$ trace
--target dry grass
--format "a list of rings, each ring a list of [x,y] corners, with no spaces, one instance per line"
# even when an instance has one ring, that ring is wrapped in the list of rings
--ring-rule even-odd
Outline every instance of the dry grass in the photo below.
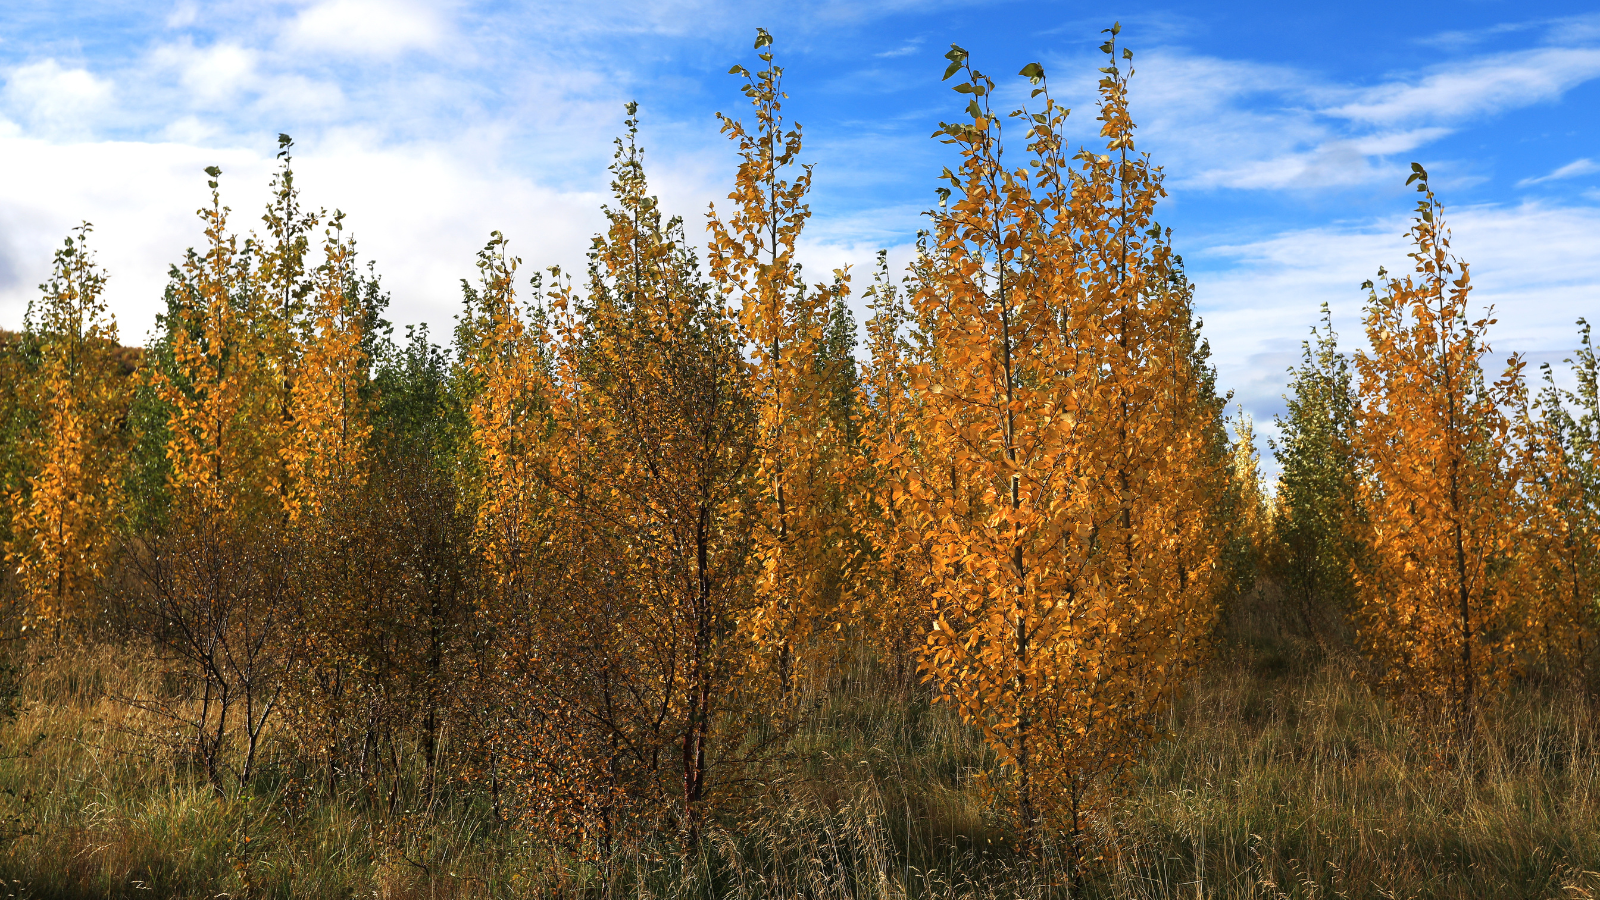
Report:
[[[1467,751],[1443,752],[1449,730],[1402,715],[1359,685],[1337,662],[1265,679],[1245,665],[1205,678],[1176,712],[1173,730],[1179,737],[1160,746],[1147,762],[1141,784],[1119,811],[1122,845],[1136,849],[1126,868],[1170,871],[1205,886],[1205,895],[1223,897],[1331,897],[1566,898],[1591,896],[1600,879],[1600,757],[1596,754],[1600,723],[1587,699],[1522,686],[1487,710],[1478,742]]]
[[[221,799],[161,737],[163,723],[117,699],[161,685],[154,661],[135,651],[100,647],[27,658],[21,714],[0,730],[0,897],[479,897],[552,896],[901,898],[1070,896],[1059,872],[1027,865],[1012,855],[1006,824],[973,780],[993,763],[976,737],[918,691],[886,683],[865,660],[854,660],[814,694],[809,717],[739,823],[712,830],[700,855],[686,860],[662,845],[637,849],[606,871],[544,851],[493,817],[481,797],[453,792],[425,818],[413,793],[393,812],[356,794],[329,799],[302,777],[286,744],[270,740],[263,775],[249,791]],[[1439,753],[1436,729],[1393,711],[1334,662],[1311,666],[1280,652],[1242,649],[1200,680],[1172,715],[1173,738],[1155,748],[1117,812],[1109,861],[1079,893],[1116,898],[1305,897],[1583,898],[1600,891],[1600,715],[1579,695],[1523,686],[1486,711],[1481,740],[1470,753]]]

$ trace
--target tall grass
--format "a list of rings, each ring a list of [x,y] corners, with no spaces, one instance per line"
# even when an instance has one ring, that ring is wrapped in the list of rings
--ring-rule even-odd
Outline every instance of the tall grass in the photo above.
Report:
[[[1195,682],[1171,715],[1170,734],[1141,767],[1104,830],[1110,848],[1100,869],[1075,890],[1049,862],[1018,859],[1007,823],[979,777],[995,764],[978,737],[917,687],[888,677],[868,659],[850,655],[810,692],[807,715],[777,765],[747,786],[750,804],[708,831],[701,853],[684,859],[670,836],[618,855],[605,869],[540,845],[513,824],[499,821],[482,795],[455,784],[427,805],[420,770],[405,783],[393,808],[355,787],[330,797],[314,772],[302,771],[284,735],[270,737],[262,776],[246,790],[220,797],[186,758],[167,723],[125,701],[163,688],[158,664],[138,649],[106,646],[32,651],[22,659],[24,694],[19,715],[0,729],[0,895],[23,897],[599,897],[1016,898],[1084,896],[1120,898],[1329,897],[1583,898],[1600,891],[1600,718],[1582,693],[1523,684],[1488,709],[1474,747],[1440,749],[1447,730],[1403,713],[1365,689],[1339,657],[1322,659],[1276,639],[1239,642]]]

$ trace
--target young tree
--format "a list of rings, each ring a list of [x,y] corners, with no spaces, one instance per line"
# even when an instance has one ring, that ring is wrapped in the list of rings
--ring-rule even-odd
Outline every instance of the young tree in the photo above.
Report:
[[[167,411],[168,490],[173,502],[192,502],[194,509],[225,517],[251,515],[280,502],[286,491],[278,452],[283,424],[277,378],[265,362],[270,359],[272,329],[264,321],[266,313],[250,276],[251,254],[240,249],[237,237],[227,231],[228,208],[221,205],[218,185],[221,169],[208,167],[211,206],[199,211],[208,245],[203,256],[190,252],[180,269],[174,267],[164,324],[171,365],[148,369],[152,387]]]
[[[348,328],[349,316],[338,316],[330,307],[329,288],[343,296],[354,251],[324,242],[328,257],[317,273],[308,272],[310,238],[322,216],[303,209],[293,173],[291,137],[279,133],[277,158],[281,163],[271,182],[272,199],[261,219],[267,234],[247,239],[246,248],[254,258],[247,277],[253,306],[252,325],[262,374],[276,421],[259,423],[268,464],[276,464],[277,497],[290,521],[296,518],[304,505],[317,502],[302,491],[297,477],[324,474],[306,469],[318,455],[309,451],[304,430],[296,415],[309,394],[321,394],[325,406],[328,390],[339,391],[337,374],[334,386],[302,386],[303,381],[329,372],[300,372],[308,338],[315,343],[322,318],[332,313]],[[327,364],[332,346],[325,342],[322,363]],[[307,298],[317,294],[316,309],[307,309]],[[311,430],[320,432],[323,422],[311,423]],[[336,233],[342,230],[337,220],[331,226]]]
[[[1590,679],[1600,626],[1600,388],[1600,363],[1592,346],[1589,322],[1579,318],[1580,345],[1575,358],[1566,360],[1573,368],[1577,390],[1560,389],[1548,364],[1543,367],[1545,383],[1531,407],[1524,405],[1516,427],[1529,521],[1522,549],[1533,587],[1524,600],[1526,637],[1519,654],[1525,666],[1549,676]]]
[[[1367,283],[1366,329],[1371,350],[1355,354],[1359,377],[1354,442],[1367,472],[1359,498],[1366,514],[1367,565],[1357,568],[1361,641],[1384,668],[1384,683],[1426,706],[1445,705],[1464,741],[1471,736],[1480,693],[1503,678],[1517,636],[1512,614],[1521,572],[1511,563],[1523,521],[1507,409],[1520,391],[1520,362],[1514,358],[1501,382],[1488,383],[1481,368],[1490,318],[1468,319],[1470,283],[1467,265],[1452,256],[1440,206],[1421,166],[1413,163],[1412,181],[1422,195],[1410,233],[1414,274]]]
[[[872,314],[866,323],[868,360],[863,366],[855,400],[857,443],[850,482],[855,489],[851,494],[852,531],[866,544],[866,552],[856,555],[846,577],[852,602],[849,611],[851,625],[872,635],[894,666],[898,683],[917,670],[933,603],[928,587],[934,568],[917,531],[921,520],[905,514],[895,500],[898,472],[884,461],[893,458],[892,449],[903,446],[915,417],[913,408],[922,398],[911,386],[912,369],[923,348],[910,341],[920,334],[905,302],[905,292],[890,279],[886,251],[880,251],[874,281],[865,293]],[[915,285],[908,275],[905,286],[914,293]],[[924,248],[919,234],[919,256]]]
[[[470,540],[472,520],[450,471],[425,454],[401,450],[376,459],[367,477],[323,495],[314,520],[309,515],[297,531],[299,564],[295,570],[296,627],[289,639],[293,665],[288,684],[294,702],[288,716],[303,745],[324,765],[330,792],[349,774],[369,793],[375,808],[394,813],[398,807],[408,754],[421,753],[429,800],[437,787],[444,731],[460,692],[455,689],[477,592]]]
[[[1260,574],[1262,557],[1272,513],[1262,486],[1253,419],[1240,408],[1236,418],[1231,419],[1234,435],[1229,449],[1227,495],[1219,505],[1227,508],[1228,520],[1222,531],[1230,537],[1222,547],[1220,561],[1228,594],[1240,598],[1255,591]]]
[[[916,536],[930,563],[934,626],[924,666],[967,719],[977,724],[1012,772],[1019,824],[1029,845],[1060,834],[1074,866],[1086,858],[1089,819],[1155,731],[1155,715],[1172,695],[1216,613],[1212,583],[1218,541],[1209,526],[1209,499],[1226,490],[1226,445],[1216,446],[1222,409],[1197,361],[1203,353],[1192,328],[1190,291],[1164,232],[1152,220],[1161,178],[1147,158],[1135,155],[1126,104],[1127,71],[1116,61],[1114,37],[1101,48],[1114,57],[1101,84],[1100,120],[1110,155],[1084,151],[1069,159],[1061,132],[1067,112],[1050,98],[1037,63],[1023,69],[1044,99],[1041,113],[1014,112],[1026,128],[1032,167],[1010,169],[1002,163],[1001,122],[988,105],[995,85],[953,47],[947,77],[964,71],[970,123],[946,124],[940,133],[963,155],[960,173],[952,173],[912,303],[926,349],[909,369],[910,388],[921,395],[900,437],[879,446],[880,465],[898,481],[890,491],[903,536]]]
[[[1358,466],[1352,442],[1357,401],[1348,360],[1339,352],[1328,306],[1323,305],[1323,327],[1311,329],[1315,343],[1304,342],[1301,366],[1291,370],[1291,394],[1286,397],[1289,415],[1276,417],[1281,437],[1272,445],[1282,468],[1279,478],[1269,568],[1293,602],[1306,632],[1321,645],[1329,631],[1354,612],[1355,585],[1353,571],[1358,553],[1359,509],[1357,504]]]
[[[21,397],[37,421],[14,449],[31,472],[8,501],[13,512],[7,556],[32,628],[50,627],[58,637],[64,625],[83,619],[98,581],[104,575],[119,507],[120,472],[126,447],[122,429],[128,402],[127,382],[119,370],[117,327],[101,298],[107,275],[95,263],[86,243],[91,226],[84,224],[55,253],[51,279],[42,286],[42,302],[30,307],[27,328],[29,342],[37,351],[36,363],[19,384]]]
[[[287,623],[290,561],[281,524],[274,516],[223,520],[205,514],[198,496],[181,494],[169,524],[146,537],[126,554],[134,597],[134,627],[152,641],[166,659],[179,665],[172,675],[178,690],[131,698],[133,703],[167,718],[188,736],[180,745],[202,766],[218,797],[249,784],[257,770],[258,755],[268,722],[278,707],[285,662],[280,633]],[[243,728],[242,753],[234,757]]]
[[[849,291],[848,271],[839,270],[831,285],[808,288],[794,259],[795,245],[811,212],[804,199],[811,188],[811,167],[798,163],[803,139],[799,124],[787,129],[782,113],[782,68],[775,64],[771,36],[760,28],[754,45],[765,68],[754,73],[735,65],[756,117],[753,130],[719,113],[723,132],[738,145],[740,163],[732,193],[733,209],[725,219],[713,208],[709,215],[711,276],[721,295],[738,303],[741,334],[753,359],[752,383],[758,406],[762,526],[756,550],[761,577],[762,610],[743,626],[755,632],[767,663],[778,671],[781,692],[790,689],[796,656],[809,651],[814,629],[832,614],[846,518],[837,491],[848,454],[849,423],[835,404],[854,367],[853,358],[840,352],[845,329],[839,311]]]
[[[524,596],[514,620],[502,620],[519,716],[500,734],[506,767],[520,773],[525,809],[552,830],[604,852],[622,843],[676,829],[687,847],[695,846],[720,773],[736,767],[745,732],[740,720],[760,682],[743,668],[755,651],[746,624],[757,610],[749,556],[753,542],[756,422],[736,325],[699,272],[678,220],[663,221],[655,199],[647,193],[632,105],[613,169],[616,206],[606,210],[609,229],[595,241],[586,296],[562,285],[552,292],[555,333],[547,353],[552,373],[541,389],[549,400],[545,429],[526,452],[547,493],[548,545],[561,548],[560,564],[541,569],[542,590]]]
[[[274,368],[274,309],[265,304],[252,268],[254,241],[242,248],[227,227],[228,209],[220,203],[218,167],[208,167],[211,206],[199,210],[207,243],[204,255],[190,251],[169,288],[161,364],[148,367],[147,386],[164,415],[149,424],[164,442],[166,515],[126,548],[134,621],[179,668],[178,676],[193,687],[192,694],[152,703],[190,729],[194,748],[219,794],[227,789],[225,755],[232,742],[235,710],[245,733],[245,756],[232,773],[240,786],[252,778],[259,740],[278,702],[284,663],[282,633],[287,617],[288,540],[283,502],[288,493],[280,451],[286,442],[280,372]]]
[[[366,457],[372,429],[363,389],[370,379],[370,362],[365,351],[367,319],[357,294],[358,278],[354,269],[355,247],[343,234],[343,213],[335,213],[324,236],[324,262],[312,274],[308,313],[295,354],[298,375],[290,385],[287,416],[292,425],[284,449],[291,521],[319,512],[326,497],[335,492],[356,489],[366,478]]]

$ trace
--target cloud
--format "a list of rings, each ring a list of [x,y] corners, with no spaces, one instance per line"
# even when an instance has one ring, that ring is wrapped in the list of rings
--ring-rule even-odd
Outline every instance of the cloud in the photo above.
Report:
[[[919,51],[924,40],[920,37],[911,40],[897,48],[872,54],[878,58],[891,58],[907,56],[915,53]]]
[[[196,22],[199,11],[197,3],[192,0],[181,0],[173,8],[165,20],[166,27],[172,29],[188,27]]]
[[[440,335],[458,308],[461,278],[474,276],[474,257],[492,229],[504,232],[529,273],[554,263],[581,274],[590,239],[602,226],[603,177],[577,188],[552,187],[484,159],[474,134],[453,142],[386,147],[357,131],[324,138],[295,156],[296,180],[307,208],[344,209],[363,258],[374,260],[394,298],[390,318],[399,323],[431,322]],[[111,277],[106,296],[127,343],[142,342],[160,309],[167,268],[203,238],[194,212],[208,201],[203,167],[221,166],[223,200],[233,211],[229,226],[242,235],[261,227],[276,148],[207,147],[175,142],[52,142],[28,137],[0,136],[0,158],[36,177],[0,180],[0,322],[15,328],[48,268],[51,251],[72,226],[85,219],[96,225],[92,241]],[[666,211],[685,216],[691,239],[701,240],[699,211],[717,194],[704,167],[663,154],[660,160],[647,159],[647,171]]]
[[[1449,50],[1464,50],[1497,36],[1516,33],[1538,28],[1547,23],[1537,22],[1517,22],[1515,23],[1500,23],[1489,27],[1471,30],[1455,30],[1442,32],[1417,39],[1417,44]]]
[[[108,109],[113,96],[112,84],[82,68],[64,68],[53,58],[13,68],[5,78],[4,97],[6,106],[34,132],[59,136],[84,134],[91,131],[102,113]]]
[[[1556,47],[1490,56],[1435,69],[1415,82],[1402,79],[1360,91],[1355,98],[1324,110],[1328,116],[1387,126],[1399,122],[1452,122],[1505,109],[1523,107],[1556,99],[1570,89],[1600,75],[1600,49]]]
[[[1543,176],[1527,178],[1517,182],[1516,186],[1520,188],[1556,180],[1560,180],[1600,172],[1600,166],[1588,158],[1580,158]]]
[[[1367,184],[1390,178],[1404,166],[1389,158],[1434,144],[1474,119],[1515,108],[1553,101],[1577,86],[1600,76],[1600,48],[1548,47],[1523,52],[1488,55],[1412,73],[1395,73],[1376,86],[1362,87],[1321,79],[1296,68],[1191,54],[1176,48],[1159,48],[1139,55],[1130,105],[1149,146],[1179,175],[1175,183],[1192,187],[1259,190],[1316,189]],[[1080,59],[1053,64],[1068,71],[1087,71]],[[1078,95],[1088,95],[1092,83],[1082,78],[1070,86]]]
[[[158,71],[168,70],[175,73],[187,99],[197,106],[212,107],[235,103],[240,94],[258,89],[262,80],[257,68],[259,53],[236,43],[224,42],[201,49],[186,41],[157,48],[151,55],[151,62]]]
[[[1341,226],[1296,229],[1254,240],[1192,249],[1185,254],[1221,380],[1270,436],[1272,413],[1282,412],[1286,367],[1298,363],[1300,342],[1316,322],[1320,303],[1329,304],[1343,350],[1365,346],[1361,323],[1365,292],[1358,286],[1382,265],[1392,272],[1409,272],[1406,218],[1394,216]],[[1493,309],[1498,321],[1490,330],[1490,343],[1498,358],[1517,351],[1535,361],[1561,361],[1576,345],[1576,317],[1595,307],[1600,264],[1590,237],[1600,229],[1600,208],[1529,203],[1515,206],[1488,205],[1447,211],[1454,252],[1471,265],[1473,310]]]
[[[304,10],[289,23],[283,35],[293,49],[326,51],[344,55],[376,57],[391,57],[410,50],[433,50],[442,44],[447,34],[446,22],[434,11],[420,4],[403,0],[325,0]]]

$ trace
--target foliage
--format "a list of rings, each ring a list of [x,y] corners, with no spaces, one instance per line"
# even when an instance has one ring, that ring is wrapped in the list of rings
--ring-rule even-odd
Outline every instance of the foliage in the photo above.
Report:
[[[96,265],[87,244],[90,226],[84,224],[55,253],[52,273],[38,305],[30,305],[27,340],[37,355],[31,369],[16,380],[19,406],[30,413],[34,424],[12,448],[27,475],[7,500],[12,516],[6,558],[25,608],[23,629],[47,627],[59,637],[63,624],[87,624],[100,581],[105,577],[116,516],[121,505],[119,475],[126,444],[123,425],[127,404],[127,383],[119,371],[117,327],[102,298],[107,273]]]
[[[26,611],[0,664],[0,871],[20,893],[284,896],[1166,896],[1195,887],[1252,896],[1582,891],[1596,860],[1592,715],[1600,592],[1600,400],[1587,323],[1567,390],[1552,372],[1530,393],[1518,360],[1494,383],[1483,372],[1490,318],[1468,323],[1469,282],[1420,166],[1413,275],[1368,284],[1367,352],[1342,356],[1326,309],[1292,374],[1274,498],[1262,491],[1254,422],[1229,419],[1174,233],[1157,223],[1163,171],[1136,147],[1128,100],[1132,57],[1111,27],[1095,105],[1103,147],[1070,149],[1066,117],[1036,63],[1022,109],[996,111],[996,85],[955,45],[947,57],[967,114],[935,132],[955,159],[903,278],[878,253],[859,362],[851,269],[808,284],[799,264],[813,181],[768,32],[757,30],[758,72],[739,66],[749,119],[720,118],[738,160],[731,193],[709,211],[706,253],[649,192],[636,105],[629,104],[585,278],[553,268],[528,278],[498,231],[481,250],[447,349],[417,326],[396,346],[375,266],[361,267],[344,217],[302,204],[286,135],[258,233],[235,235],[212,166],[200,246],[173,268],[156,336],[144,350],[119,347],[83,226],[68,239],[21,335],[0,334],[0,467],[7,609]],[[1341,670],[1347,616],[1382,692]]]
[[[754,363],[750,375],[760,425],[755,446],[759,470],[761,527],[754,537],[761,609],[743,625],[755,634],[763,664],[775,670],[784,694],[792,687],[797,655],[805,657],[824,649],[813,644],[819,632],[825,635],[838,601],[838,574],[849,551],[844,531],[848,522],[838,485],[849,458],[850,425],[848,403],[854,364],[846,298],[849,293],[849,269],[834,271],[832,283],[807,288],[795,259],[795,246],[811,213],[804,200],[812,185],[811,166],[799,163],[803,135],[797,124],[784,131],[782,68],[775,63],[771,36],[760,28],[754,45],[765,68],[753,73],[739,65],[729,71],[742,76],[755,119],[754,129],[719,113],[723,133],[737,144],[740,161],[729,198],[734,208],[724,217],[713,208],[709,216],[711,277],[722,297],[738,301],[740,334]]]
[[[916,399],[904,405],[905,425],[882,428],[877,464],[887,474],[900,560],[925,559],[932,621],[923,669],[1008,764],[1019,827],[1027,842],[1041,847],[1058,836],[1072,868],[1092,856],[1091,822],[1157,731],[1156,719],[1197,657],[1217,606],[1212,579],[1219,546],[1207,524],[1208,496],[1222,492],[1226,469],[1210,443],[1221,411],[1196,366],[1188,284],[1152,212],[1162,190],[1158,171],[1135,151],[1126,106],[1127,71],[1116,63],[1114,33],[1102,49],[1113,57],[1101,82],[1100,122],[1111,156],[1084,151],[1068,159],[1061,131],[1067,113],[1050,97],[1037,64],[1024,69],[1044,99],[1041,113],[1013,112],[1025,127],[1033,171],[1001,163],[1001,121],[988,106],[995,85],[953,47],[947,76],[964,71],[970,123],[946,124],[939,134],[962,153],[961,171],[946,174],[949,185],[911,303],[919,334],[902,376]],[[900,353],[885,321],[872,346],[888,355],[873,364],[887,375]],[[895,386],[885,379],[885,406]]]
[[[1522,572],[1514,556],[1523,523],[1508,408],[1521,388],[1521,362],[1514,356],[1502,381],[1488,383],[1481,369],[1490,318],[1468,321],[1469,284],[1468,267],[1449,254],[1449,234],[1424,170],[1415,163],[1412,178],[1422,195],[1411,230],[1415,273],[1404,278],[1388,278],[1370,289],[1365,322],[1371,351],[1355,355],[1359,379],[1354,441],[1366,470],[1359,501],[1367,513],[1364,534],[1369,563],[1356,570],[1362,644],[1382,663],[1384,683],[1425,705],[1446,706],[1462,738],[1470,735],[1481,689],[1503,682],[1520,635],[1513,612]]]
[[[1523,604],[1526,639],[1519,655],[1524,666],[1549,677],[1592,677],[1600,618],[1600,393],[1597,388],[1599,370],[1587,320],[1579,319],[1580,343],[1576,358],[1566,360],[1574,368],[1576,391],[1557,388],[1550,366],[1544,366],[1544,384],[1532,406],[1524,402],[1515,427],[1529,520],[1522,546],[1523,564],[1528,567],[1530,581]]]
[[[733,322],[698,270],[679,220],[664,221],[646,185],[631,105],[626,142],[619,139],[607,233],[596,238],[585,295],[563,284],[551,293],[554,332],[533,360],[549,359],[549,371],[524,369],[545,404],[527,443],[511,450],[541,490],[541,548],[522,562],[535,590],[508,596],[494,618],[505,647],[505,720],[492,731],[525,816],[545,831],[606,852],[661,833],[677,833],[692,847],[721,784],[739,775],[744,713],[760,679],[744,670],[753,653],[749,623],[755,611],[752,550],[755,417],[748,371]],[[485,369],[485,396],[503,390],[500,370]],[[492,431],[479,424],[480,444],[489,449]],[[506,351],[490,345],[481,357],[499,360]]]
[[[1353,444],[1357,400],[1348,359],[1338,351],[1329,308],[1323,305],[1323,327],[1311,329],[1315,343],[1302,343],[1302,363],[1291,371],[1290,395],[1286,397],[1288,412],[1277,419],[1280,436],[1274,446],[1282,470],[1278,482],[1269,569],[1292,603],[1304,631],[1320,644],[1340,631],[1339,626],[1355,611],[1354,569],[1359,552],[1358,464]]]

